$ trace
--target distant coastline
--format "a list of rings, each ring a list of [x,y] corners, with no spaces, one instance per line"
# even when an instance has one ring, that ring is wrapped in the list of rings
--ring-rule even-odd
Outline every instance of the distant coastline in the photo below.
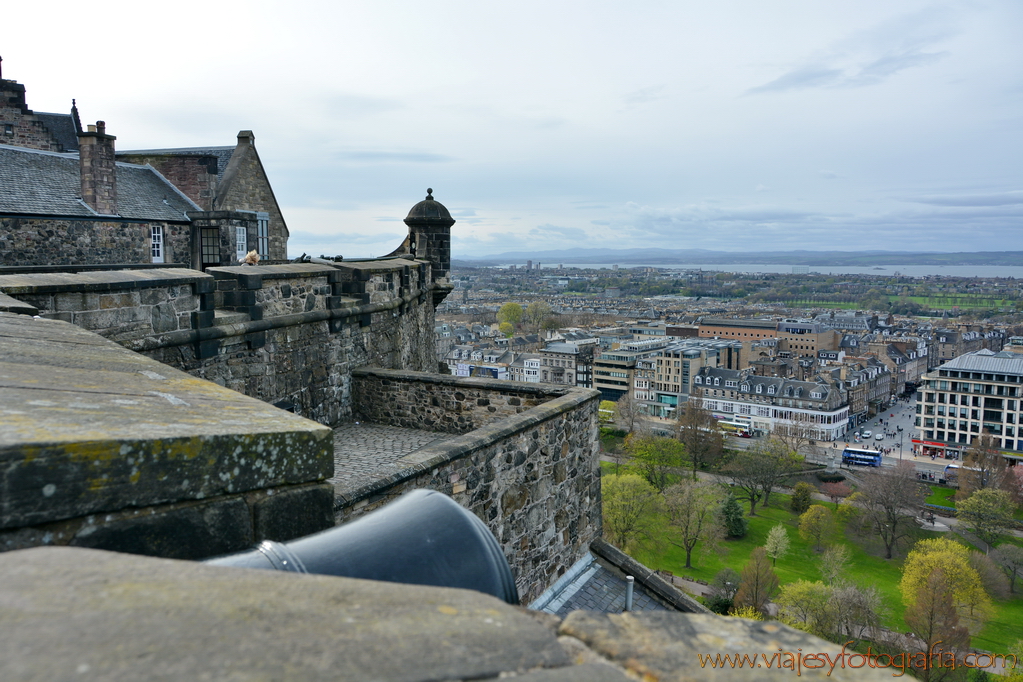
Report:
[[[1023,251],[1001,252],[970,252],[938,253],[932,252],[850,251],[800,251],[747,253],[692,250],[655,250],[651,249],[609,250],[586,249],[529,253],[513,252],[475,258],[452,258],[468,267],[532,261],[548,264],[585,265],[599,264],[604,265],[637,266],[641,265],[673,268],[748,264],[790,266],[805,265],[819,272],[838,267],[884,267],[888,270],[902,266],[1013,266],[1023,268]]]

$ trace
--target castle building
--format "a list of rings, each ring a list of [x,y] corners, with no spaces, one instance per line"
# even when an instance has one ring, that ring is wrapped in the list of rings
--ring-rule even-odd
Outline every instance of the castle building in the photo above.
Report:
[[[35,112],[27,107],[24,85],[0,78],[0,262],[0,266],[181,264],[193,269],[233,265],[254,249],[265,263],[286,260],[288,230],[255,147],[252,131],[240,131],[236,147],[116,152],[114,135],[109,134],[104,121],[82,128],[75,104],[69,114]]]

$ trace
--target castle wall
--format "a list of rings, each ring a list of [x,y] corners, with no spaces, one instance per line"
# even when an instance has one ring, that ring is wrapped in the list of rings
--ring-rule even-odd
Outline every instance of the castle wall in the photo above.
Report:
[[[151,223],[144,222],[71,219],[0,217],[0,265],[17,266],[29,263],[55,265],[77,265],[93,263],[151,263]],[[178,229],[167,223],[159,223],[167,229]],[[166,262],[174,262],[169,256]]]
[[[534,600],[585,553],[590,543],[602,532],[597,408],[600,394],[596,390],[532,385],[512,382],[368,368],[353,371],[355,411],[375,422],[463,434],[420,450],[402,460],[403,471],[357,489],[340,493],[336,505],[339,522],[353,519],[389,501],[393,496],[414,488],[428,488],[444,492],[484,520],[497,538],[511,566],[523,604]]]

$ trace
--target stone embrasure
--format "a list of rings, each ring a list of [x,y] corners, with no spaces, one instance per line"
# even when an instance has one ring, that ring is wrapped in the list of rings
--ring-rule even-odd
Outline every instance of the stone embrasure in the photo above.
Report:
[[[564,620],[511,606],[487,595],[472,591],[214,566],[74,548],[38,548],[0,554],[0,670],[3,681],[93,679],[108,682],[144,680],[271,680],[313,682],[321,680],[493,680],[512,677],[525,682],[624,682],[628,680],[732,680],[827,679],[827,670],[764,669],[700,667],[699,654],[765,653],[839,653],[840,647],[782,625],[715,616],[657,612],[612,615],[576,611]],[[864,667],[835,669],[830,679],[874,682],[891,678],[891,671]]]

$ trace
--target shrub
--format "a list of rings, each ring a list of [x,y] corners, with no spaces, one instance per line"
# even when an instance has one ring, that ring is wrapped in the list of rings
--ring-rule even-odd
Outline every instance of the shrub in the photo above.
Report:
[[[813,486],[805,482],[798,482],[794,488],[790,503],[792,511],[800,515],[809,508],[812,501],[812,494],[817,491]]]
[[[820,482],[829,483],[837,483],[846,480],[846,478],[843,474],[835,472],[831,473],[820,471],[815,474]]]

